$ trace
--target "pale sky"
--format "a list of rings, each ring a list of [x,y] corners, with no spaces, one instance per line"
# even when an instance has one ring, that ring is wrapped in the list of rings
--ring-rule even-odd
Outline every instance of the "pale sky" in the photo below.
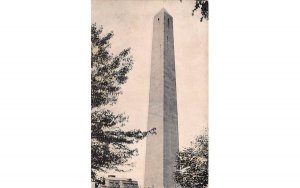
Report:
[[[136,129],[147,130],[147,119],[150,79],[150,74],[153,20],[154,15],[164,7],[173,18],[175,57],[178,111],[179,141],[180,148],[187,147],[196,135],[202,134],[208,125],[208,29],[207,21],[199,22],[200,14],[191,15],[194,4],[194,0],[185,0],[181,3],[177,0],[92,0],[92,23],[96,22],[98,26],[102,25],[105,33],[112,30],[115,35],[111,41],[112,46],[111,51],[115,54],[119,53],[122,49],[131,47],[131,51],[134,61],[133,69],[129,74],[129,78],[127,82],[123,87],[123,95],[120,96],[117,103],[112,109],[117,113],[125,112],[129,117],[129,121],[125,129]],[[139,181],[139,185],[143,185],[144,177],[145,145],[145,140],[135,145],[139,150],[140,155],[132,160],[137,164],[133,171],[125,173],[109,173],[115,174],[119,177],[128,177]]]

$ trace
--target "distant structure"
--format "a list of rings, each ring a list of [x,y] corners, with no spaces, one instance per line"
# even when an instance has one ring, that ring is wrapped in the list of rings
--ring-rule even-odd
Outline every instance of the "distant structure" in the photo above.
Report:
[[[175,184],[172,173],[175,171],[175,165],[176,153],[179,147],[178,134],[177,98],[176,93],[175,59],[174,54],[173,20],[172,16],[164,9],[163,9],[154,16],[153,25],[153,36],[152,47],[151,68],[150,89],[149,100],[148,123],[148,129],[156,128],[157,135],[151,136],[147,138],[145,168],[145,180],[144,184],[145,188],[174,188]]]
[[[96,187],[95,183],[92,183],[92,188],[139,188],[138,183],[138,182],[131,179],[125,178],[118,178],[114,175],[109,175],[105,180],[104,182],[100,182],[103,184],[101,184]]]

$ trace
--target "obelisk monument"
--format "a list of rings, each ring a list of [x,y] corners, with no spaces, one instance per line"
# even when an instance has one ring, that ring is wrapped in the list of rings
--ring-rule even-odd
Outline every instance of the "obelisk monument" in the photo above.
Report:
[[[163,9],[154,16],[153,25],[153,35],[152,48],[151,67],[150,90],[149,99],[148,122],[148,129],[156,128],[157,135],[147,137],[145,168],[145,188],[175,188],[175,183],[173,179],[173,173],[175,170],[175,165],[176,153],[179,147],[178,134],[177,98],[176,93],[176,82],[175,65],[174,48],[173,25],[173,17],[164,9]]]

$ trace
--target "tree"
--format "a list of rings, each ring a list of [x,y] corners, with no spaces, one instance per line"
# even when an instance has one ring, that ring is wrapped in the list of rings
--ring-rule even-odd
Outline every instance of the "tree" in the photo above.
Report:
[[[193,10],[192,11],[192,15],[194,15],[195,11],[199,10],[202,16],[200,19],[201,23],[203,20],[204,19],[208,20],[209,16],[209,5],[208,0],[195,0],[195,6]],[[183,1],[181,0],[180,0],[181,2]]]
[[[101,180],[103,179],[97,175],[100,172],[107,172],[108,170],[123,171],[129,170],[133,165],[132,163],[128,163],[128,160],[134,156],[138,155],[138,150],[129,146],[147,137],[147,135],[156,133],[154,129],[148,131],[134,130],[124,131],[123,129],[129,117],[124,114],[116,114],[107,108],[107,106],[116,104],[119,95],[122,94],[121,87],[128,80],[128,72],[132,69],[133,61],[129,48],[123,50],[116,56],[109,52],[110,46],[111,48],[110,40],[113,36],[113,31],[105,35],[102,34],[103,28],[97,28],[96,24],[92,24],[91,29],[91,175],[92,181]]]
[[[174,175],[175,182],[184,188],[203,188],[207,187],[208,183],[208,135],[201,135],[196,138],[194,142],[192,142],[192,146],[184,149],[177,154],[176,166],[177,170]]]

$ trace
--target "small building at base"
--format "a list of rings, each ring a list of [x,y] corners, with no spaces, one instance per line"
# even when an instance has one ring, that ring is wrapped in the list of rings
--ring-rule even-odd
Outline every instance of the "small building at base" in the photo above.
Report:
[[[106,178],[105,178],[104,182],[102,182],[96,187],[96,183],[94,182],[92,182],[92,187],[96,188],[139,188],[138,183],[138,181],[133,180],[130,178],[118,178],[114,175],[110,175]]]

